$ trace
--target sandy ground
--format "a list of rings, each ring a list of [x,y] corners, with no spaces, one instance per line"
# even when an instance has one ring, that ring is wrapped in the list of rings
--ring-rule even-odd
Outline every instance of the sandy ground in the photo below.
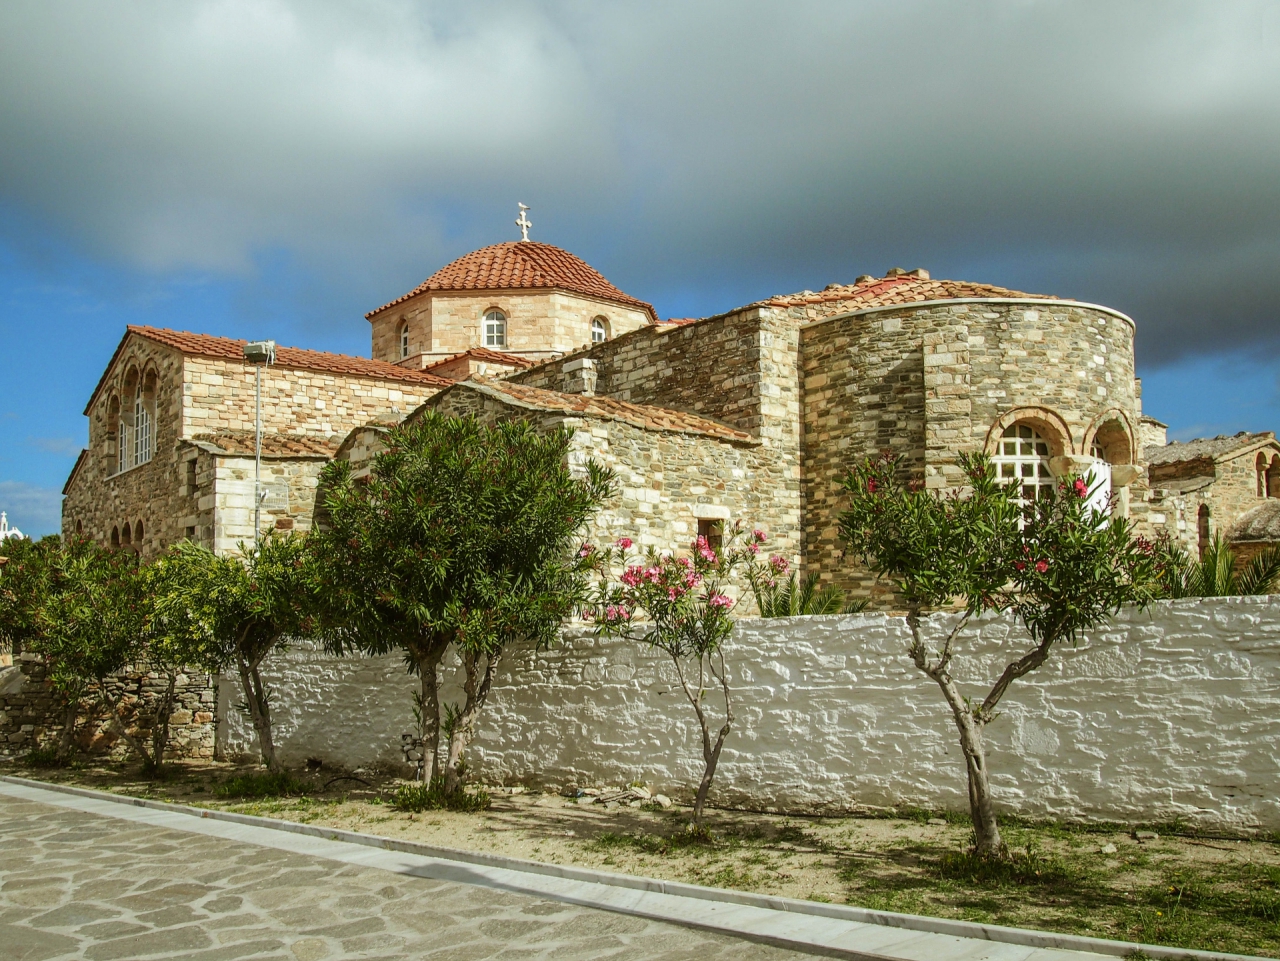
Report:
[[[1280,847],[1271,839],[1230,839],[1172,835],[1168,826],[1155,828],[1159,837],[1138,839],[1129,827],[1004,823],[1007,842],[1018,856],[1014,870],[991,877],[964,859],[971,833],[965,817],[914,812],[899,818],[808,818],[713,809],[706,822],[716,841],[691,844],[685,831],[690,811],[679,806],[667,811],[584,803],[556,795],[493,792],[491,809],[481,813],[396,811],[389,803],[397,781],[372,775],[329,783],[328,771],[306,776],[313,787],[306,797],[237,801],[214,796],[214,788],[238,770],[228,765],[181,764],[165,781],[149,782],[134,769],[107,765],[45,772],[0,765],[0,771],[455,848],[806,899],[1131,940],[1280,957]]]

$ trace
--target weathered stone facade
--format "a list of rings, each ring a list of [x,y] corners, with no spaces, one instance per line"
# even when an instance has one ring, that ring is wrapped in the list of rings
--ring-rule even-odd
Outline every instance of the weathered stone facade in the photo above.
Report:
[[[19,655],[15,666],[0,671],[0,757],[22,756],[34,748],[57,746],[63,734],[67,713],[66,703],[51,687],[43,660],[33,654]],[[166,751],[170,757],[211,758],[215,754],[217,679],[205,674],[179,674]],[[150,741],[156,702],[167,686],[167,679],[135,666],[114,677],[107,688],[122,707],[122,721],[131,734]],[[79,750],[92,754],[123,753],[125,746],[97,709],[96,692],[92,691],[81,703],[77,718],[75,743]]]

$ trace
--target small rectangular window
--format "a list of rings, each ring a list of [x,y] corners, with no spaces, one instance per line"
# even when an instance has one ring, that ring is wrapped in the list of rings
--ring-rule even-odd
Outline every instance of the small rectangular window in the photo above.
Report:
[[[717,552],[721,549],[722,541],[723,522],[718,519],[698,519],[698,536],[705,539],[709,547]]]

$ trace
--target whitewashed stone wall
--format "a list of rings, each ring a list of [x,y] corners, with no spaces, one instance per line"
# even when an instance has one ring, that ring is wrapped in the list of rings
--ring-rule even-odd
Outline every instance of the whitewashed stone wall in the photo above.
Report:
[[[1127,612],[1075,648],[1063,648],[1038,672],[1014,684],[988,734],[993,779],[1003,810],[1026,815],[1133,821],[1173,818],[1234,829],[1280,829],[1280,596],[1163,602],[1146,612]],[[737,723],[724,752],[713,797],[718,804],[802,812],[910,805],[963,810],[967,807],[963,765],[953,724],[936,687],[918,673],[905,653],[908,633],[902,618],[874,615],[740,621],[729,655],[736,695]],[[645,648],[577,634],[553,650],[513,654],[495,686],[469,760],[483,781],[537,785],[602,784],[638,780],[677,796],[691,794],[700,766],[696,723],[668,665]],[[289,764],[314,756],[353,767],[398,759],[399,734],[411,729],[412,680],[396,658],[338,660],[301,648],[283,658],[273,679],[280,747]],[[963,635],[956,674],[976,697],[1027,642],[1012,620],[988,619]],[[235,717],[223,726],[232,749],[246,746],[244,723]],[[948,619],[936,618],[929,629],[939,634]]]

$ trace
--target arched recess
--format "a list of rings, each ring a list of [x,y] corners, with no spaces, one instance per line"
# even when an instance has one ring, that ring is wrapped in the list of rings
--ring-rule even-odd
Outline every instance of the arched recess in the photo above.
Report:
[[[1268,464],[1268,460],[1265,452],[1260,451],[1257,455],[1255,463],[1256,481],[1256,493],[1259,498],[1266,498],[1269,496],[1267,476]]]
[[[120,546],[127,548],[131,547],[132,543],[132,528],[129,522],[126,521],[120,528]]]
[[[110,544],[113,549],[117,549],[121,547],[120,531],[118,526],[113,526],[110,536]]]
[[[120,398],[120,405],[117,422],[117,471],[122,472],[135,466],[135,448],[137,441],[135,430],[135,407],[141,384],[141,371],[137,365],[130,362],[121,381]]]
[[[1267,496],[1273,498],[1280,497],[1280,454],[1272,456],[1271,461],[1266,473],[1267,487]]]
[[[1086,430],[1083,440],[1082,452],[1096,457],[1095,447],[1102,452],[1102,459],[1113,465],[1126,465],[1135,463],[1137,459],[1137,446],[1134,431],[1128,417],[1122,410],[1112,408],[1106,411],[1096,417]]]
[[[121,445],[122,439],[120,434],[121,420],[121,404],[119,395],[112,394],[108,401],[105,428],[105,443],[103,453],[106,464],[106,472],[109,476],[122,470]]]
[[[142,521],[140,520],[135,522],[133,540],[135,544],[140,546],[142,544],[144,537],[144,529]]]
[[[1197,517],[1197,543],[1199,555],[1202,559],[1211,542],[1211,530],[1210,509],[1207,504],[1203,504],[1198,508]]]
[[[1026,424],[1038,433],[1050,446],[1050,456],[1055,457],[1075,453],[1071,438],[1071,431],[1065,420],[1056,412],[1048,408],[1036,406],[1026,406],[1012,409],[995,421],[988,433],[985,444],[985,453],[992,456],[998,452],[1000,443],[1006,429],[1016,424]]]

